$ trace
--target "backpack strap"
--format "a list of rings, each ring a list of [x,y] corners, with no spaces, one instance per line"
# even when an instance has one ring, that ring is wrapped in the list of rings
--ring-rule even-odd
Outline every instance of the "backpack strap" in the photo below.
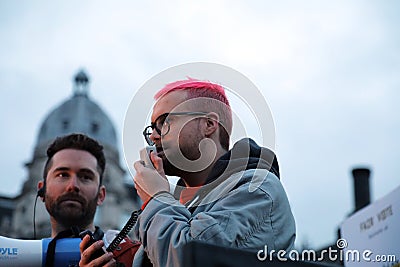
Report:
[[[64,238],[71,237],[79,237],[79,231],[77,227],[72,227],[68,229],[60,232],[49,242],[47,250],[46,257],[45,267],[54,267],[54,262],[56,247],[57,240]]]

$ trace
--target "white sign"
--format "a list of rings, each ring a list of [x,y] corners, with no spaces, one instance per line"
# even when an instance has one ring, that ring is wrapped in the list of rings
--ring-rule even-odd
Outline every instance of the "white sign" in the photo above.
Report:
[[[341,236],[344,241],[343,246],[343,260],[346,267],[363,266],[389,267],[396,266],[400,266],[400,187],[399,187],[386,196],[376,201],[357,212],[343,222],[341,226]]]

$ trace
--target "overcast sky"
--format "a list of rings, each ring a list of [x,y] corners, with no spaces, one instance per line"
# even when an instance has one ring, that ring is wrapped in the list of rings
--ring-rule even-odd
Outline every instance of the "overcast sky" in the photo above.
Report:
[[[85,68],[91,79],[89,96],[101,106],[114,122],[120,143],[125,112],[135,91],[150,78],[166,68],[183,63],[201,61],[220,63],[240,71],[256,84],[265,97],[273,113],[276,130],[276,151],[281,168],[282,181],[287,191],[297,223],[298,245],[308,242],[311,247],[319,247],[336,241],[336,228],[354,208],[351,169],[357,166],[372,167],[371,188],[373,201],[384,196],[400,185],[400,118],[399,113],[400,89],[400,1],[367,1],[211,1],[0,1],[0,108],[1,180],[0,195],[16,196],[28,174],[23,164],[31,160],[40,125],[49,112],[72,95],[72,78],[80,68]]]

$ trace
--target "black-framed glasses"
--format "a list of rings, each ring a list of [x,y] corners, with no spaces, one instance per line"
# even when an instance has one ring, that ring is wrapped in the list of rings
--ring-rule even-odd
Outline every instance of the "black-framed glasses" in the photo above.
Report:
[[[201,112],[172,112],[170,113],[165,113],[156,118],[157,119],[144,129],[143,134],[146,141],[150,146],[154,145],[154,143],[150,138],[150,136],[154,130],[162,137],[168,134],[170,130],[170,124],[168,118],[171,116],[180,116],[184,115],[191,116],[203,116],[209,113]]]

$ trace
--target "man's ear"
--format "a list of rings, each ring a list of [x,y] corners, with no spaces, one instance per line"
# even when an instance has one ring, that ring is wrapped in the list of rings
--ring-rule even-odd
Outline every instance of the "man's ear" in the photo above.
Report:
[[[212,135],[212,134],[216,132],[219,126],[219,118],[218,114],[214,112],[211,112],[207,114],[206,122],[206,126],[205,133],[206,137],[208,137]]]
[[[106,189],[104,185],[101,185],[99,189],[97,201],[97,205],[99,206],[102,205],[103,201],[104,202],[106,194]]]

